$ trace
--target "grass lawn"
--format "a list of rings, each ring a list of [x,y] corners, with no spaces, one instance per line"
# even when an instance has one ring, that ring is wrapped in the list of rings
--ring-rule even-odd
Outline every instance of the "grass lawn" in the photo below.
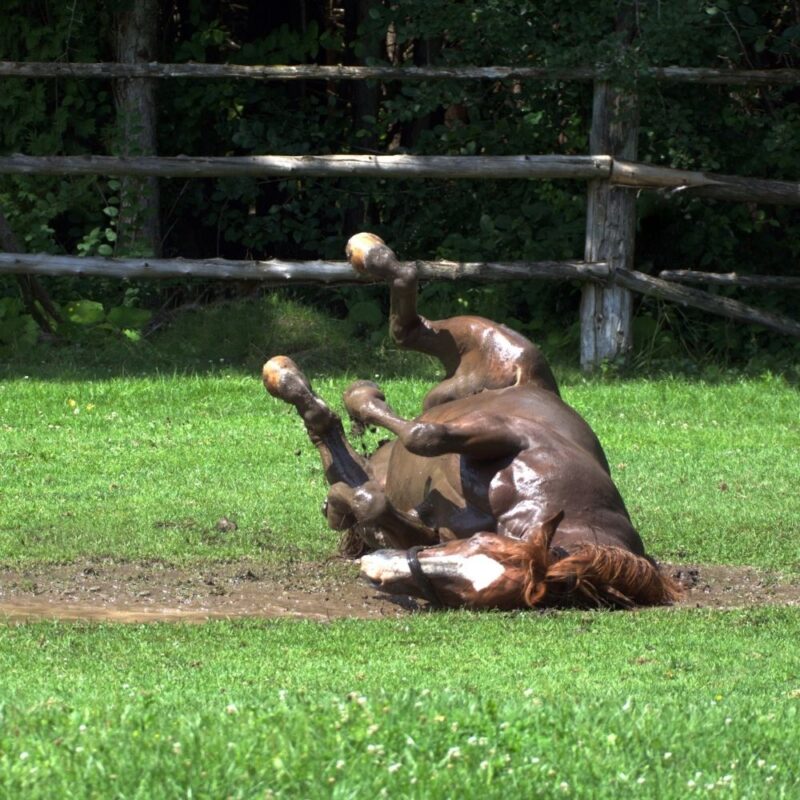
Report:
[[[410,797],[495,796],[568,797],[800,797],[797,757],[800,743],[800,611],[794,607],[722,612],[423,614],[399,620],[330,623],[251,622],[123,627],[48,623],[0,626],[0,797]],[[335,550],[318,509],[325,492],[321,468],[293,411],[266,396],[255,366],[268,354],[299,351],[319,393],[336,405],[343,388],[354,377],[375,377],[400,413],[414,415],[433,373],[427,362],[377,356],[312,319],[275,323],[256,352],[234,359],[247,337],[233,322],[229,336],[209,314],[201,330],[169,332],[162,349],[98,356],[91,350],[54,351],[0,368],[0,564],[20,565],[102,557],[192,564],[244,557],[278,565],[290,559],[322,560]],[[606,448],[615,478],[649,549],[656,557],[683,563],[749,564],[777,569],[800,579],[800,408],[797,388],[773,375],[690,381],[681,377],[585,381],[571,370],[559,370],[564,396],[589,420]],[[222,515],[237,521],[237,531],[222,533],[214,526]]]
[[[336,540],[318,511],[325,494],[321,465],[294,410],[267,396],[257,376],[232,371],[208,375],[113,377],[91,382],[19,377],[0,383],[0,460],[4,464],[0,496],[0,562],[57,561],[87,556],[186,561],[254,556],[265,559],[318,558],[333,551]],[[754,379],[718,385],[667,378],[608,382],[569,382],[563,387],[564,397],[590,421],[604,444],[615,477],[648,547],[659,558],[694,562],[748,564],[800,571],[800,405],[797,390],[774,379]],[[400,413],[413,414],[430,382],[392,378],[380,382]],[[318,393],[336,403],[350,377],[320,377],[314,381]],[[223,515],[236,520],[239,529],[233,534],[216,532],[215,524]]]
[[[0,796],[12,798],[89,797],[560,797],[618,798],[708,796],[744,798],[797,797],[800,792],[797,753],[800,746],[800,613],[775,608],[713,613],[656,611],[636,613],[482,614],[455,612],[379,622],[296,623],[254,622],[119,627],[43,624],[0,629]]]

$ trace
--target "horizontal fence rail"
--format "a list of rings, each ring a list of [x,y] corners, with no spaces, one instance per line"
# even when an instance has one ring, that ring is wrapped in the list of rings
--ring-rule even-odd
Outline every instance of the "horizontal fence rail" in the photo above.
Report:
[[[303,262],[269,261],[236,261],[220,259],[196,260],[172,259],[121,259],[12,253],[0,253],[0,273],[105,276],[127,279],[188,277],[260,281],[273,286],[291,283],[366,283],[372,279],[355,272],[348,262],[308,261]],[[471,279],[490,281],[538,279],[591,281],[603,284],[615,284],[639,293],[697,308],[739,321],[758,324],[784,334],[800,337],[800,323],[788,317],[763,311],[734,300],[672,283],[634,270],[620,269],[612,270],[607,262],[557,261],[529,262],[482,262],[414,261],[422,279]]]
[[[778,289],[800,289],[800,276],[743,275],[735,272],[723,273],[705,272],[690,270],[666,270],[659,273],[660,278],[671,282],[744,287]]]
[[[773,180],[676,169],[643,163],[637,163],[614,159],[610,179],[611,185],[635,188],[662,189],[730,201],[793,205],[800,204],[800,182]]]
[[[106,276],[120,278],[163,278],[186,277],[261,281],[271,285],[282,285],[288,283],[364,283],[375,282],[370,277],[357,272],[345,261],[284,261],[280,260],[252,261],[217,259],[120,259],[39,254],[0,253],[0,273],[67,274],[82,276]],[[502,281],[522,279],[582,280],[605,278],[608,274],[608,265],[604,262],[587,263],[576,260],[570,261],[512,262],[482,262],[416,261],[419,277],[426,279],[479,279],[483,281]]]
[[[0,77],[28,77],[33,78],[56,77],[99,78],[180,78],[243,79],[267,81],[304,80],[494,80],[515,79],[588,82],[613,78],[614,70],[601,67],[508,67],[500,66],[478,67],[452,67],[440,66],[418,67],[320,65],[282,66],[185,63],[169,64],[152,62],[122,63],[19,62],[0,61]],[[644,67],[634,70],[635,77],[663,82],[716,84],[721,85],[800,85],[800,69],[734,70],[670,66],[665,67]]]
[[[343,155],[307,156],[164,157],[151,156],[133,157],[99,156],[45,156],[37,157],[17,154],[0,158],[0,174],[87,175],[181,177],[304,176],[319,177],[465,178],[511,179],[515,178],[572,179],[607,178],[611,172],[611,158],[607,156],[565,156],[553,155],[483,156]]]
[[[16,154],[0,158],[0,174],[79,175],[180,177],[184,178],[297,176],[324,177],[428,178],[447,179],[607,179],[614,186],[642,189],[658,189],[689,193],[723,200],[792,205],[800,205],[800,183],[683,170],[615,159],[607,155],[579,156],[544,155],[488,156],[341,155],[311,156],[162,157],[72,156],[31,156]]]

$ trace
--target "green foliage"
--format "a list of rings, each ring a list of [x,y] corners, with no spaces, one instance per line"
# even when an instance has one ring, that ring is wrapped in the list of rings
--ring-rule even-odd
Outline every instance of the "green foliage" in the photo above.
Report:
[[[373,2],[356,22],[334,19],[321,1],[269,11],[252,6],[187,0],[163,8],[162,60],[252,64],[313,63],[492,64],[566,66],[603,64],[617,83],[639,92],[641,109],[640,159],[662,165],[797,180],[800,112],[794,87],[744,87],[655,84],[638,77],[641,67],[670,65],[769,68],[798,66],[799,27],[794,16],[768,0],[580,3],[484,0],[453,4],[408,0],[400,5]],[[583,249],[585,189],[580,182],[269,179],[161,181],[165,255],[246,257],[341,258],[344,240],[359,228],[377,231],[404,257],[465,259],[551,259],[580,257]],[[159,84],[159,153],[164,154],[227,155],[385,152],[439,154],[586,153],[592,89],[588,84],[532,81],[457,81],[354,83],[165,80]],[[793,210],[644,194],[640,198],[636,263],[645,270],[681,267],[776,274],[790,273],[800,254],[800,233]],[[115,250],[120,188],[116,180],[0,176],[0,205],[28,250],[108,255]],[[0,108],[6,112],[0,149],[35,154],[107,152],[117,132],[109,86],[101,81],[4,79]],[[109,59],[113,6],[93,0],[77,5],[11,2],[0,36],[0,56],[11,59],[96,61]],[[438,291],[441,306],[458,307],[466,295],[531,332],[563,341],[578,311],[575,286],[533,284],[473,291],[447,285]],[[676,343],[674,358],[739,358],[753,332],[718,324],[710,341],[725,340],[725,347],[684,348],[693,333],[680,313],[660,318],[660,331]],[[364,332],[378,318],[375,311],[365,318],[364,296],[356,289],[337,292],[338,313]],[[62,303],[79,293],[107,306],[119,303],[108,281],[91,290],[60,281],[47,284]],[[779,312],[791,312],[791,300],[780,293],[766,293],[762,305]],[[642,301],[640,312],[645,318],[655,315],[651,301]],[[652,350],[652,339],[643,340],[639,358]],[[149,302],[166,300],[148,288]],[[758,333],[759,348],[773,343]]]
[[[6,347],[16,350],[23,350],[35,343],[38,332],[38,327],[30,314],[25,313],[24,305],[19,299],[11,297],[0,297],[0,351]]]

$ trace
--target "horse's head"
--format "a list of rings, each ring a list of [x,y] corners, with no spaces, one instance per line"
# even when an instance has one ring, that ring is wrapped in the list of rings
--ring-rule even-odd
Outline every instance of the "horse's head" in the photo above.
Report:
[[[420,597],[440,606],[455,607],[506,609],[534,605],[538,597],[537,588],[545,576],[548,564],[566,553],[548,553],[550,541],[564,514],[557,514],[522,540],[490,533],[478,534],[468,539],[461,539],[422,549],[400,550],[380,550],[360,558],[361,574],[373,587],[390,594],[402,594]]]
[[[564,513],[559,513],[520,539],[487,533],[422,549],[377,551],[361,558],[361,574],[373,587],[390,594],[402,594],[423,598],[438,606],[506,609],[547,605],[573,605],[629,608],[636,605],[669,604],[680,597],[680,587],[650,560],[620,547],[582,543],[570,552],[549,546]]]

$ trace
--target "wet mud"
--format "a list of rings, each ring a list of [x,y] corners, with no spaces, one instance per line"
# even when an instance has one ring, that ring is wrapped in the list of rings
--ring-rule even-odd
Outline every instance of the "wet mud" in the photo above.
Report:
[[[135,623],[160,621],[198,623],[216,619],[253,618],[288,618],[314,620],[322,622],[342,618],[374,619],[400,616],[426,608],[409,598],[389,598],[357,580],[357,564],[336,559],[326,563],[300,563],[279,567],[247,562],[205,564],[200,567],[177,567],[159,562],[129,563],[106,560],[59,565],[42,565],[17,569],[0,567],[0,623],[45,620]],[[665,569],[683,584],[686,594],[676,608],[737,608],[764,605],[800,606],[800,578],[748,567],[665,565]]]

